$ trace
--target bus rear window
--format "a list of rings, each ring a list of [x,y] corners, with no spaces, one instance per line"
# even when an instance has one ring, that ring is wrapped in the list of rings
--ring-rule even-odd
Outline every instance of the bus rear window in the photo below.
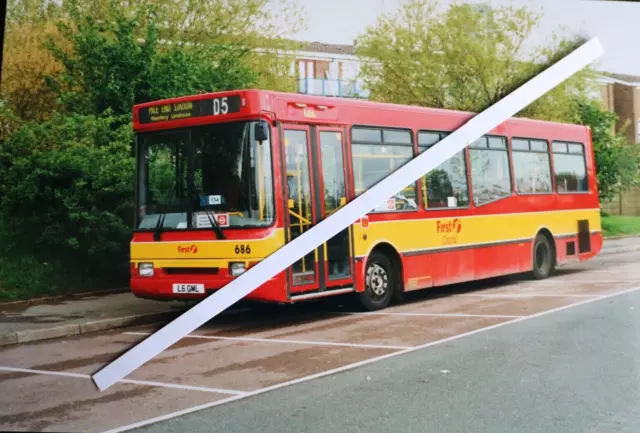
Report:
[[[554,142],[552,147],[553,151],[553,159],[556,188],[557,192],[561,193],[588,192],[588,185],[585,154],[583,145],[578,143]]]

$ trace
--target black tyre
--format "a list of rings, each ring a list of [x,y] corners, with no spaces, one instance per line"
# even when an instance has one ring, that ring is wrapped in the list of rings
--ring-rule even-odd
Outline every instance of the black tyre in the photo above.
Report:
[[[555,265],[554,249],[551,243],[547,237],[543,235],[538,235],[534,242],[533,253],[533,267],[532,274],[535,279],[543,279],[548,277],[553,272]]]
[[[391,261],[382,253],[375,251],[369,256],[365,272],[365,291],[358,294],[360,304],[365,310],[370,311],[378,310],[386,308],[389,304],[393,296],[397,279]]]

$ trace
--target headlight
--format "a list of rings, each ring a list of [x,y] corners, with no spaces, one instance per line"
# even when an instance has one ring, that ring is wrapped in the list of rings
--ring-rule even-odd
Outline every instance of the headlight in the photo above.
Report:
[[[140,263],[138,266],[138,270],[139,276],[148,277],[154,276],[154,272],[153,263]]]
[[[231,276],[236,277],[240,275],[246,271],[246,267],[244,263],[240,262],[230,262],[229,265],[229,271],[231,275]]]

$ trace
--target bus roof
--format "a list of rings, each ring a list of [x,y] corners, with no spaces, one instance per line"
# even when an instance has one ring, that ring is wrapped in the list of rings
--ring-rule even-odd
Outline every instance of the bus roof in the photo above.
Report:
[[[388,103],[348,98],[321,96],[253,89],[238,90],[192,95],[161,100],[135,105],[133,111],[134,129],[140,131],[184,127],[219,121],[230,121],[259,116],[265,117],[282,122],[301,122],[313,124],[366,124],[393,127],[405,127],[430,117],[449,120],[449,127],[455,129],[478,113],[471,112]],[[517,117],[512,117],[503,124],[513,126],[519,125],[528,129],[536,126],[569,132],[584,134],[588,126],[539,120]],[[371,116],[378,117],[381,121]]]

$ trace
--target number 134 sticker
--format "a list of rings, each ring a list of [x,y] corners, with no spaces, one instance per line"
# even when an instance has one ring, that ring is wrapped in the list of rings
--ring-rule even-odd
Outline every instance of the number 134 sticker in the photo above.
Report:
[[[209,195],[208,198],[208,204],[211,205],[218,205],[222,204],[222,197],[219,195]]]

